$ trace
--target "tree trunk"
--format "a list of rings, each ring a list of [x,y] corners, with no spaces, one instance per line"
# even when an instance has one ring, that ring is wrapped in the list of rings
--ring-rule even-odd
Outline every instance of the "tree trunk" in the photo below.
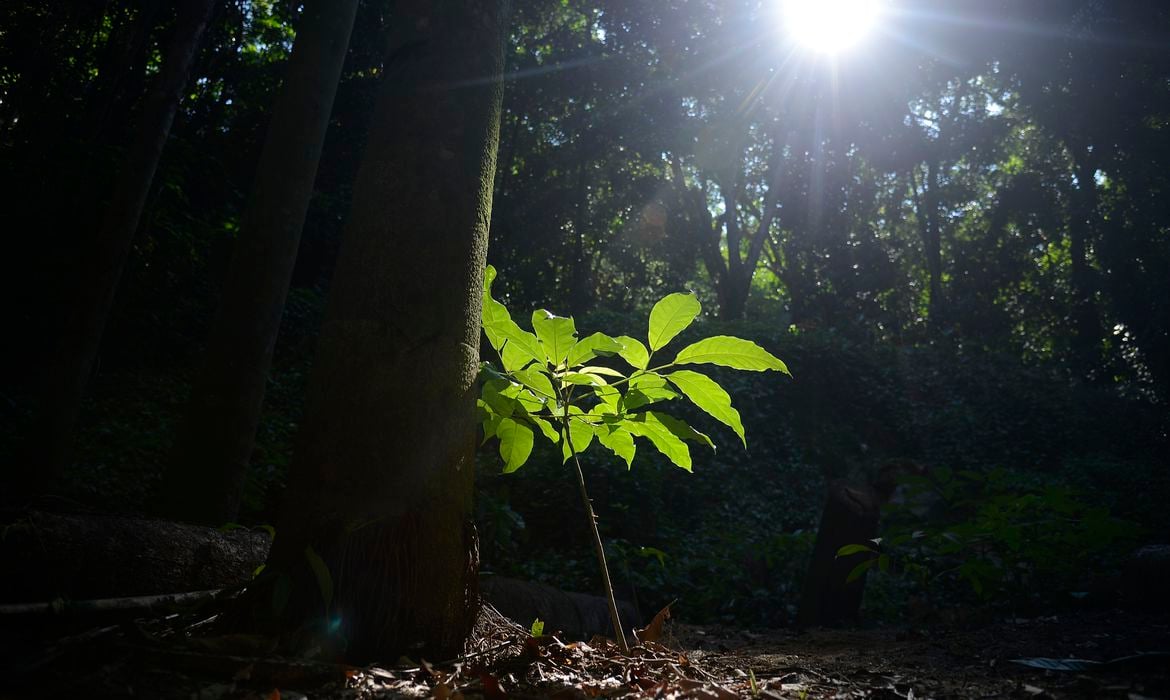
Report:
[[[942,284],[941,236],[939,216],[939,161],[935,158],[927,163],[924,198],[925,238],[924,242],[929,278],[929,288],[928,317],[931,324],[937,327],[942,320],[941,316],[944,308]]]
[[[84,391],[93,367],[121,274],[187,79],[202,36],[216,0],[187,0],[180,9],[177,27],[156,82],[146,102],[136,138],[130,148],[98,231],[89,243],[72,301],[64,312],[63,323],[49,369],[28,448],[28,463],[21,466],[33,473],[17,477],[27,491],[38,493],[60,478],[68,459],[69,447]]]
[[[256,588],[248,611],[254,627],[279,629],[290,647],[300,646],[307,631],[343,635],[350,661],[393,660],[401,654],[444,659],[461,652],[476,613],[475,576],[478,556],[472,514],[475,399],[483,274],[499,126],[505,7],[503,1],[447,0],[443,2],[402,4],[364,159],[355,184],[353,208],[339,256],[306,401],[306,413],[268,571],[268,585]],[[287,601],[271,616],[282,591],[288,591]]]
[[[1072,194],[1072,204],[1069,220],[1071,271],[1071,286],[1074,297],[1072,306],[1074,349],[1078,374],[1083,377],[1089,377],[1099,369],[1102,334],[1101,323],[1096,303],[1096,289],[1088,256],[1091,239],[1096,228],[1098,201],[1095,167],[1088,158],[1074,152],[1077,185]]]
[[[163,486],[162,503],[167,516],[216,526],[236,519],[264,394],[267,376],[329,120],[356,13],[357,0],[318,0],[308,3],[301,18],[282,92],[276,104],[221,303],[211,329],[203,372],[193,390],[185,425],[181,428]]]

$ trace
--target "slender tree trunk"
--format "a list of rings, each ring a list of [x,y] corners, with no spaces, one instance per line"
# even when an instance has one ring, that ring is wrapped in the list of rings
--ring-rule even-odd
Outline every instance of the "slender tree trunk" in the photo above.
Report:
[[[1083,376],[1089,376],[1097,369],[1101,359],[1100,348],[1102,337],[1101,323],[1096,301],[1096,286],[1088,259],[1090,240],[1096,227],[1098,202],[1097,187],[1095,179],[1096,168],[1089,159],[1075,153],[1077,186],[1073,193],[1069,224],[1071,268],[1071,285],[1074,296],[1072,314],[1075,347],[1074,351],[1079,365],[1078,372]]]
[[[931,324],[937,326],[941,322],[944,311],[942,280],[941,238],[939,214],[939,162],[936,157],[927,163],[924,198],[925,238],[924,242],[929,278],[929,296],[928,317]]]
[[[236,518],[264,395],[267,376],[329,120],[356,13],[358,0],[315,0],[305,5],[280,98],[275,104],[253,191],[244,218],[220,307],[213,322],[203,371],[194,388],[185,425],[181,428],[163,485],[162,504],[167,516],[216,526]]]
[[[62,326],[39,407],[28,448],[30,462],[22,467],[38,466],[26,487],[38,492],[60,478],[68,458],[70,444],[84,391],[93,367],[121,274],[147,197],[203,32],[216,0],[187,0],[181,7],[175,33],[169,45],[157,80],[147,99],[135,141],[131,145],[98,230],[86,246],[89,250],[75,287],[76,291],[65,313]]]
[[[499,128],[505,1],[446,0],[407,4],[394,22],[400,34],[388,59],[366,153],[355,184],[353,208],[339,257],[308,390],[306,413],[268,571],[270,586],[257,588],[249,608],[256,626],[275,625],[293,647],[311,629],[343,634],[350,661],[391,660],[406,652],[414,658],[446,658],[461,652],[476,613],[475,576],[478,557],[472,514],[475,399],[482,287]],[[269,618],[273,596],[285,584],[290,594],[277,619]]]

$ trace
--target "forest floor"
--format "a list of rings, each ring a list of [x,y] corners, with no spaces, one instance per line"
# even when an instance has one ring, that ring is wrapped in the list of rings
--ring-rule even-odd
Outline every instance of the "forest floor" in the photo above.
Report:
[[[63,636],[40,631],[38,644],[29,639],[14,649],[11,636],[0,667],[0,698],[83,697],[193,698],[197,700],[420,697],[551,698],[952,698],[1170,698],[1170,649],[1170,616],[1110,611],[1086,611],[1032,619],[1015,619],[979,624],[882,627],[842,630],[749,630],[667,623],[658,641],[644,641],[625,656],[607,639],[564,644],[552,636],[536,637],[502,617],[482,617],[470,652],[456,661],[433,664],[402,659],[396,667],[356,667],[272,656],[248,638],[200,636],[208,621],[180,616],[95,627]],[[1072,658],[1109,663],[1072,670],[1043,670],[1013,661],[1040,658],[1067,660]]]

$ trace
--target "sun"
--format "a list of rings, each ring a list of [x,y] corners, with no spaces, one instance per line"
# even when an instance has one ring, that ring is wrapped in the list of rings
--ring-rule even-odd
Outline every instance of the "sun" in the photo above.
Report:
[[[881,10],[881,0],[783,0],[783,19],[786,31],[798,42],[810,50],[827,54],[836,54],[855,45],[872,31],[878,20]]]

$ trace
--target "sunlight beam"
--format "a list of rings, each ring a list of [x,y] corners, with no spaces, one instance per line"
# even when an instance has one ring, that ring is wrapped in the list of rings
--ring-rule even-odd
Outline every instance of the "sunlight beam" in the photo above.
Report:
[[[881,0],[783,0],[783,20],[786,32],[807,49],[823,54],[836,54],[854,46],[873,30],[879,18]]]

